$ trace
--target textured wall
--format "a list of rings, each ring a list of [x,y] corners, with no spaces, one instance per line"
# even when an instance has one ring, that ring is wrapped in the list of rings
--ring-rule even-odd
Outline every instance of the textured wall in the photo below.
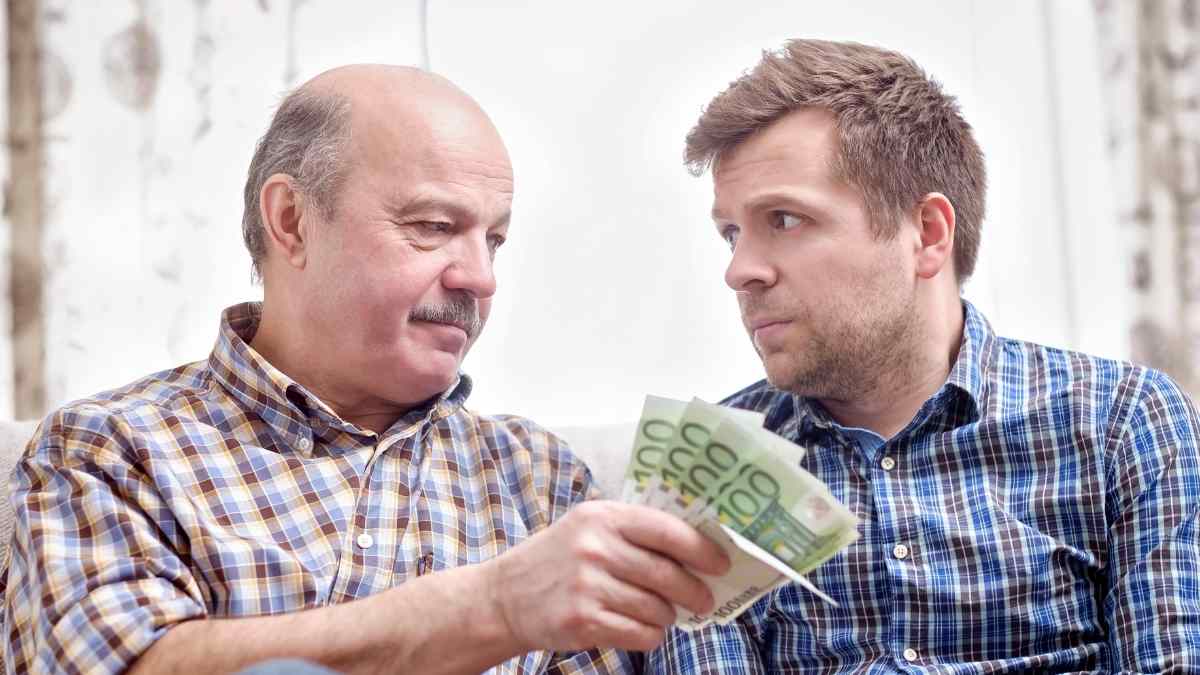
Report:
[[[706,101],[769,46],[794,35],[849,39],[889,46],[912,55],[959,97],[989,159],[992,189],[979,272],[967,290],[1005,333],[1117,355],[1128,353],[1123,331],[1110,329],[1126,308],[1105,289],[1123,286],[1122,257],[1106,244],[1114,224],[1101,205],[1107,188],[1085,151],[1103,140],[1097,75],[1095,52],[1090,6],[1083,3],[957,1],[714,4],[691,0],[505,3],[432,0],[428,10],[431,65],[475,95],[494,118],[511,150],[517,177],[513,235],[496,263],[500,289],[490,325],[465,366],[477,379],[476,408],[527,414],[552,424],[615,421],[636,417],[643,393],[716,398],[757,378],[762,371],[736,319],[736,304],[721,278],[728,255],[709,223],[710,183],[689,176],[680,163],[683,136]],[[361,60],[416,64],[421,60],[420,3],[385,0],[349,3],[317,0],[226,2],[153,0],[88,3],[43,0],[47,57],[48,212],[46,226],[48,400],[54,405],[208,353],[222,306],[261,295],[251,284],[239,236],[240,190],[252,146],[284,88],[336,64]],[[0,386],[0,406],[10,399],[7,379]]]
[[[221,307],[262,294],[249,284],[248,260],[240,241],[240,192],[252,146],[285,88],[335,64],[355,60],[416,61],[417,4],[383,1],[354,3],[355,12],[345,12],[345,4],[271,1],[238,3],[160,1],[46,4],[48,143],[47,299],[49,401],[56,403],[128,381],[147,372],[204,357],[212,343]]]
[[[7,102],[8,178],[5,191],[4,215],[10,226],[9,251],[9,293],[12,354],[13,409],[19,417],[35,416],[44,409],[46,400],[45,373],[44,250],[46,141],[43,123],[57,111],[46,106],[54,102],[43,94],[43,50],[41,46],[41,24],[38,0],[7,0]]]
[[[1095,2],[1099,19],[1110,128],[1106,145],[1115,167],[1119,217],[1133,273],[1128,280],[1135,298],[1132,327],[1133,357],[1169,372],[1194,394],[1200,391],[1200,3],[1195,0],[1146,0],[1139,3]]]

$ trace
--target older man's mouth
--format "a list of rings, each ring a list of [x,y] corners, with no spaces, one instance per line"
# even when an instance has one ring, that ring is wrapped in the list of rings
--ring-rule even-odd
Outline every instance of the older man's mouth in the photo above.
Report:
[[[431,339],[435,348],[443,351],[459,353],[469,344],[473,337],[466,326],[454,323],[415,320],[411,323]]]
[[[469,324],[457,322],[431,321],[417,320],[414,322],[432,326],[448,328],[459,330],[470,337],[472,334],[472,328]]]

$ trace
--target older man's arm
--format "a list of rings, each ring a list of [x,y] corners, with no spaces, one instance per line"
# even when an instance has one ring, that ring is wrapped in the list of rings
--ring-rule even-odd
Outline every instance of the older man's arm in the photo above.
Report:
[[[645,650],[657,644],[674,616],[671,602],[702,610],[712,602],[708,590],[685,567],[714,572],[727,562],[717,547],[683,522],[653,509],[610,502],[581,503],[525,542],[490,562],[419,577],[378,595],[345,604],[273,616],[219,619],[209,617],[207,591],[188,563],[189,543],[153,478],[142,469],[120,420],[94,411],[60,412],[49,420],[17,468],[13,494],[17,520],[4,604],[5,662],[10,671],[116,673],[133,665],[136,672],[221,672],[277,657],[303,658],[345,671],[476,672],[510,657],[538,649],[573,651],[600,645]]]
[[[609,502],[582,503],[549,527],[493,561],[418,578],[386,592],[351,603],[275,616],[232,619],[209,619],[204,592],[185,560],[187,545],[152,480],[111,445],[121,432],[86,414],[71,421],[53,418],[18,467],[14,493],[16,532],[5,597],[5,663],[10,670],[116,673],[134,664],[134,672],[221,672],[277,657],[301,657],[351,673],[396,669],[428,673],[477,672],[512,656],[538,649],[573,651],[600,645],[642,650],[656,646],[674,617],[672,602],[703,611],[712,603],[706,587],[684,567],[713,572],[726,563],[718,548],[680,520],[647,508]]]
[[[727,563],[718,547],[682,521],[650,508],[610,502],[588,502],[577,507],[563,519],[500,557],[481,565],[458,568],[415,579],[388,591],[350,603],[286,615],[255,618],[186,621],[169,630],[137,662],[132,673],[230,671],[269,658],[290,657],[310,660],[346,672],[370,672],[475,673],[516,655],[539,649],[574,651],[600,645],[648,651],[662,641],[665,627],[675,621],[671,602],[697,609],[711,608],[711,596],[704,584],[684,567],[720,574]]]
[[[469,567],[416,578],[394,589],[352,602],[274,616],[189,620],[173,626],[134,663],[129,673],[232,672],[265,660],[287,657],[308,660],[347,673],[398,672],[478,672],[514,654],[506,628],[479,599],[489,593]]]

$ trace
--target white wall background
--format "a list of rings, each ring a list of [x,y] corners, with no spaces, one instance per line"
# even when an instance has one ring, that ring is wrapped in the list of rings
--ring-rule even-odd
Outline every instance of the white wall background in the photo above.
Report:
[[[1128,351],[1124,250],[1111,208],[1093,16],[1087,0],[782,2],[706,3],[696,0],[495,3],[482,0],[429,0],[428,30],[431,67],[460,84],[487,108],[508,143],[516,172],[515,223],[496,265],[500,286],[490,324],[464,366],[477,382],[471,404],[477,411],[522,413],[551,425],[612,422],[636,418],[644,393],[716,399],[761,377],[761,368],[740,326],[732,293],[721,282],[728,252],[710,228],[710,180],[690,177],[681,164],[682,140],[705,102],[757,59],[760,50],[794,36],[854,40],[887,46],[912,56],[959,98],[987,156],[992,188],[979,269],[966,292],[1005,334],[1124,358]],[[261,1],[254,3],[144,1],[163,64],[152,105],[140,112],[117,101],[103,61],[109,39],[138,19],[138,3],[54,3],[45,42],[61,62],[68,98],[49,123],[51,219],[48,233],[48,384],[52,406],[208,354],[223,306],[261,296],[248,282],[248,258],[240,244],[240,191],[250,154],[284,88],[332,66],[353,61],[420,63],[419,2]],[[0,387],[0,414],[12,409],[8,372]]]

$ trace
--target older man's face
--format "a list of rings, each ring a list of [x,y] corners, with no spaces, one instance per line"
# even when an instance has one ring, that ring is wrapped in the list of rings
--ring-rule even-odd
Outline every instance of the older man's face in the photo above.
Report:
[[[313,274],[306,275],[306,317],[322,332],[343,377],[354,389],[393,404],[412,405],[440,393],[453,383],[461,361],[486,322],[496,286],[492,262],[507,233],[513,186],[512,170],[505,148],[488,120],[475,108],[436,105],[420,119],[396,119],[380,113],[381,108],[368,106],[355,112],[349,171],[331,222],[312,228],[316,238],[308,263]]]

